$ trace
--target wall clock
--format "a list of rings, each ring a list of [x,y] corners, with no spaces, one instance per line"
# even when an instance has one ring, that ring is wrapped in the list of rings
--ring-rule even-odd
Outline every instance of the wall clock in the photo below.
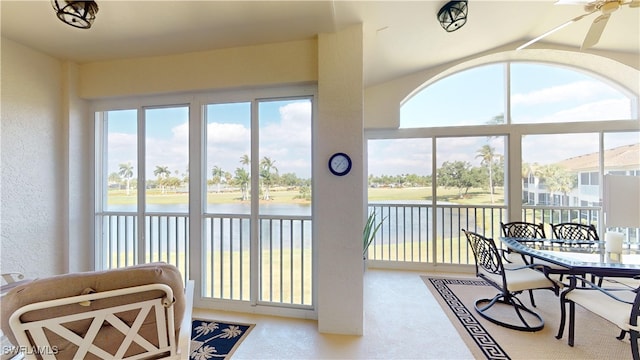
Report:
[[[331,173],[337,176],[343,176],[349,173],[351,169],[352,165],[352,161],[348,155],[344,153],[334,153],[330,158],[328,163],[329,169]]]

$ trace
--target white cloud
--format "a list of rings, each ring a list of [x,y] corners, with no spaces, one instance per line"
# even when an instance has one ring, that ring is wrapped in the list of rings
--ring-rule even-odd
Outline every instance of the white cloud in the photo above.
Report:
[[[586,80],[555,86],[549,87],[523,94],[513,94],[511,98],[512,105],[533,106],[571,101],[578,99],[584,101],[591,99],[596,99],[603,96],[610,96],[616,93],[609,87],[604,85],[600,82]]]
[[[280,110],[280,117],[281,121],[272,123],[260,129],[260,144],[261,158],[266,156],[276,161],[275,165],[281,174],[286,173],[296,173],[299,177],[306,178],[311,176],[311,102],[293,102],[281,107]]]
[[[605,99],[603,100],[589,103],[565,110],[537,119],[536,123],[552,123],[578,121],[586,121],[605,120],[610,119],[614,120],[623,119],[631,119],[630,106],[628,99]]]
[[[230,146],[236,148],[239,144],[243,145],[250,143],[250,131],[251,130],[240,124],[226,123],[214,123],[216,122],[208,124],[207,131],[209,144]]]
[[[168,139],[147,138],[145,151],[146,159],[146,175],[148,179],[155,179],[153,172],[157,166],[165,166],[171,171],[172,175],[176,175],[176,170],[179,176],[187,171],[189,165],[188,150],[188,142],[181,138],[182,133],[178,130],[173,132],[174,136]]]
[[[522,143],[522,161],[529,163],[550,164],[573,157],[598,151],[598,134],[588,133],[580,133],[578,134],[560,134],[538,135],[528,135],[523,138]]]
[[[368,151],[369,157],[368,168],[368,172],[376,176],[385,175],[410,174],[427,175],[431,173],[431,141],[428,139],[397,139],[393,140],[372,140],[368,142]]]
[[[130,163],[134,165],[137,163],[137,153],[136,144],[137,140],[135,134],[117,133],[110,133],[108,137],[108,168],[110,173],[119,171],[119,165],[125,163]],[[133,168],[135,172],[138,168]]]

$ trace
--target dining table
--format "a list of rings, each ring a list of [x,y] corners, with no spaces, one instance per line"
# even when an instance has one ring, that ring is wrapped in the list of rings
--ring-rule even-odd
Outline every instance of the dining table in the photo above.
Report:
[[[549,271],[563,274],[580,275],[589,274],[598,277],[627,277],[631,278],[640,275],[640,250],[632,249],[624,249],[619,253],[607,253],[603,241],[595,241],[588,244],[582,243],[578,244],[570,239],[565,240],[553,239],[539,239],[535,242],[528,238],[500,237],[502,244],[511,252],[517,253],[535,262],[539,261],[551,265]]]
[[[581,286],[580,281],[590,277],[593,283],[597,278],[600,283],[606,279],[608,284],[619,284],[629,290],[640,287],[640,250],[627,247],[617,254],[608,252],[604,242],[596,241],[589,244],[575,244],[570,240],[544,239],[534,242],[522,238],[502,237],[501,242],[509,251],[519,253],[527,263],[540,263],[546,267],[545,272],[559,274],[561,275],[560,279],[567,274],[569,281],[564,291],[568,292]],[[565,325],[564,306],[556,338],[562,338]],[[569,345],[573,347],[574,332],[575,325],[571,324],[573,320],[570,313]],[[622,339],[625,334],[624,329],[617,338]],[[636,300],[638,295],[633,295]]]

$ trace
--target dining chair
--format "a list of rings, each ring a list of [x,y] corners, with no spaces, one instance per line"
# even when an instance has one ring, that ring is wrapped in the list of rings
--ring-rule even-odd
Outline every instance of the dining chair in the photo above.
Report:
[[[587,245],[591,246],[597,244],[600,240],[596,229],[593,224],[583,224],[579,223],[565,222],[566,223],[551,224],[551,227],[554,234],[554,238],[560,240],[568,240],[569,242],[563,242],[563,245],[576,246]]]
[[[505,268],[500,253],[493,239],[481,235],[477,233],[461,229],[465,234],[473,252],[475,260],[476,275],[500,291],[491,299],[476,299],[474,306],[479,315],[491,322],[509,329],[532,332],[541,330],[544,326],[544,321],[540,315],[525,306],[517,296],[525,290],[542,289],[552,289],[557,295],[561,285],[549,278],[544,270],[544,266],[537,264],[532,264],[514,268]],[[499,314],[493,315],[489,310],[497,304],[504,304],[515,311],[516,316],[509,320]]]
[[[543,223],[538,224],[520,221],[514,221],[506,223],[500,222],[503,236],[508,237],[519,238],[519,242],[529,245],[535,246],[544,243],[546,236]],[[532,264],[532,259],[527,260],[524,256],[520,256],[524,265]],[[533,291],[529,289],[529,295],[532,305],[535,306]],[[514,262],[512,258],[505,258],[510,263]]]
[[[519,242],[530,243],[538,243],[543,242],[546,237],[544,226],[542,223],[537,224],[528,222],[518,221],[514,221],[505,223],[501,222],[501,226],[503,234],[506,237],[523,238]]]
[[[571,286],[560,294],[561,310],[561,316],[560,325],[556,339],[562,338],[566,320],[566,304],[569,303],[569,327],[568,342],[569,346],[574,346],[575,328],[575,308],[576,304],[614,324],[622,330],[617,339],[622,340],[629,332],[632,356],[634,360],[640,360],[638,348],[638,341],[640,328],[638,324],[638,318],[640,314],[640,281],[636,280],[635,284],[631,285],[627,282],[617,284],[618,286],[604,288],[582,278],[572,275],[574,283],[578,281],[584,284],[580,287]]]

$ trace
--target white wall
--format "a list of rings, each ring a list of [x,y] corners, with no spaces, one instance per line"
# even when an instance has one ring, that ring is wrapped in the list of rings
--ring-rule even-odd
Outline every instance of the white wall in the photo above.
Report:
[[[94,153],[93,149],[94,125],[93,117],[89,107],[89,102],[80,98],[78,93],[79,73],[79,68],[77,64],[66,61],[63,65],[63,92],[62,96],[65,152],[66,165],[65,180],[65,197],[68,201],[66,210],[68,225],[64,234],[66,250],[65,272],[89,271],[94,269],[92,256],[94,247],[93,224],[93,188],[94,178],[93,157]]]
[[[79,92],[83,98],[89,99],[170,93],[189,92],[203,90],[209,91],[217,89],[244,88],[315,82],[317,78],[317,45],[314,39],[198,52],[174,55],[138,58],[88,63],[80,65]]]
[[[365,204],[364,193],[364,178],[363,117],[363,68],[362,27],[358,25],[337,33],[321,34],[318,41],[319,66],[318,97],[318,120],[316,124],[314,139],[316,143],[314,158],[314,241],[317,247],[318,301],[318,325],[321,332],[359,335],[363,333],[363,277],[362,234]],[[351,156],[353,166],[350,173],[342,177],[332,176],[327,167],[328,158],[335,152],[344,152]]]
[[[41,277],[65,272],[66,252],[63,237],[66,219],[65,212],[65,163],[64,158],[65,140],[61,98],[61,62],[53,58],[25,47],[3,37],[1,43],[1,122],[0,127],[1,145],[0,156],[1,172],[0,255],[2,272],[19,271],[30,277]]]

